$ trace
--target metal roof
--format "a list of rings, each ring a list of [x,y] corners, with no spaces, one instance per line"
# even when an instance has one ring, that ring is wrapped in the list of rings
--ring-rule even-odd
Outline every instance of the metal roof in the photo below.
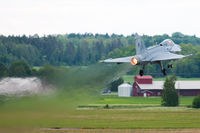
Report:
[[[152,76],[147,75],[143,76],[140,76],[138,75],[134,78],[141,79],[152,79]]]
[[[124,83],[118,86],[119,87],[133,87],[131,85],[127,83]]]
[[[176,89],[200,89],[200,81],[176,81],[175,86]],[[159,89],[157,90],[163,89],[163,87],[164,81],[153,81],[152,84],[137,84],[139,85],[141,89],[146,90]]]

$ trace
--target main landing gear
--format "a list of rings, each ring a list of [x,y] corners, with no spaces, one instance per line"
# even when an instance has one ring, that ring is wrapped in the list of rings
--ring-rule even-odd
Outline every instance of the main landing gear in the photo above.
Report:
[[[166,76],[167,75],[166,70],[164,67],[162,70],[161,70],[164,76]]]
[[[159,64],[161,68],[161,71],[165,77],[167,75],[166,70],[163,66],[161,61],[160,60]]]
[[[144,70],[140,70],[139,73],[140,76],[143,76],[144,74]]]
[[[143,65],[143,68],[139,71],[139,75],[142,76],[144,75],[144,71],[145,65]]]
[[[161,72],[164,73],[162,74],[166,76],[167,75],[165,67],[164,69],[161,61],[159,63],[161,68]],[[168,68],[172,68],[174,66],[172,64],[168,64],[167,66]]]
[[[160,66],[161,67],[161,71],[165,77],[167,75],[167,71],[166,70],[163,66],[162,62],[160,61],[158,62],[157,62]],[[145,65],[143,65],[142,69],[139,71],[139,75],[141,76],[145,75],[144,74]],[[172,64],[168,64],[167,67],[168,68],[172,68],[173,67]]]

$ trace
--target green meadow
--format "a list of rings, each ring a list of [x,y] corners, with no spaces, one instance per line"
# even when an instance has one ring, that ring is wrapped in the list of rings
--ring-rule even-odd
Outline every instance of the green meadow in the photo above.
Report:
[[[160,105],[161,101],[161,97],[118,97],[117,94],[115,95],[105,95],[100,98],[95,102],[98,104],[156,104]],[[192,101],[194,97],[180,97],[179,100],[180,100],[180,104],[183,105],[191,105],[192,103]]]
[[[53,101],[54,99],[43,100],[43,104],[39,99],[40,104],[37,103],[37,100],[24,98],[16,101],[9,104],[1,105],[0,116],[0,128],[22,127],[35,128],[39,129],[44,128],[67,128],[90,129],[105,129],[103,128],[111,129],[169,129],[174,128],[178,129],[183,128],[200,128],[200,110],[191,108],[190,106],[192,103],[193,97],[180,97],[180,106],[176,107],[164,107],[160,106],[161,98],[159,97],[151,97],[147,98],[141,97],[120,98],[115,95],[103,95],[95,99],[91,99],[91,104],[79,104],[74,108],[70,108],[66,106],[67,102],[72,102],[71,99],[63,102],[59,101]],[[53,102],[57,103],[60,102],[60,104],[58,105],[53,104]],[[104,108],[106,104],[108,104],[108,108]]]

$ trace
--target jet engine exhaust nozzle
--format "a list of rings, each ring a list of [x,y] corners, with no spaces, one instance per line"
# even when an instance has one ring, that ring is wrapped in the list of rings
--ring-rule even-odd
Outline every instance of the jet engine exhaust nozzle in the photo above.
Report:
[[[133,65],[137,65],[139,62],[140,61],[136,58],[134,56],[131,60],[131,64]]]

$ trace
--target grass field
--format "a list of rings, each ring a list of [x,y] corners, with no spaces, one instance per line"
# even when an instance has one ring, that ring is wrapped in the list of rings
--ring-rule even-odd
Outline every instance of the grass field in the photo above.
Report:
[[[101,129],[105,128],[110,129],[108,128],[121,129],[149,129],[176,128],[200,128],[200,111],[198,110],[187,110],[182,111],[170,110],[171,111],[165,110],[118,110],[106,109],[102,110],[96,109],[92,109],[94,110],[77,110],[72,113],[69,115],[62,115],[61,116],[56,118],[62,118],[62,120],[58,119],[57,120],[55,119],[51,121],[49,120],[50,123],[47,124],[47,123],[42,126],[49,127],[63,127],[80,128],[84,128]]]
[[[8,112],[0,112],[1,123],[0,121],[1,128],[4,127],[17,126],[24,126],[42,128],[73,128],[96,129],[102,129],[106,128],[121,129],[160,129],[165,128],[163,129],[174,128],[200,128],[200,110],[182,107],[169,107],[164,109],[158,108],[154,108],[126,109],[77,109],[72,112],[58,111],[50,112],[52,111],[45,112],[41,111],[28,111],[20,112],[16,111],[12,113]],[[29,121],[27,121],[27,118],[21,116],[29,117]]]
[[[117,93],[113,93],[115,94],[108,95],[104,95],[97,100],[96,103],[99,104],[159,104],[160,106],[161,101],[161,97],[145,97],[147,98],[141,97],[119,97],[118,98]],[[191,105],[192,103],[192,101],[194,97],[180,97],[180,104],[183,105]]]
[[[67,110],[67,108],[52,108],[44,109],[39,110],[31,105],[28,106],[32,107],[27,110],[23,108],[14,110],[11,108],[2,108],[0,111],[0,128],[14,126],[22,126],[44,128],[77,128],[102,129],[106,128],[121,129],[151,129],[174,128],[200,128],[200,110],[186,107],[192,103],[193,97],[181,97],[180,100],[181,106],[177,107],[161,107],[160,104],[161,99],[158,97],[145,98],[141,97],[133,98],[135,97],[127,98],[120,98],[115,95],[104,95],[98,99],[92,104],[84,105],[84,107],[78,108],[74,110]],[[110,109],[106,109],[102,108],[107,104],[109,104]],[[17,103],[14,103],[16,107]]]
[[[151,97],[147,98],[141,97],[128,97],[130,98],[117,97],[115,93],[111,95],[103,95],[91,102],[93,104],[84,104],[75,109],[70,109],[69,111],[67,107],[58,108],[57,106],[51,107],[48,104],[47,107],[36,107],[40,105],[36,105],[33,101],[29,102],[22,101],[23,103],[14,102],[12,106],[2,106],[0,110],[0,132],[4,129],[17,128],[22,127],[31,128],[37,129],[37,132],[45,133],[52,132],[92,132],[137,132],[141,133],[146,132],[167,132],[175,128],[177,131],[190,132],[194,131],[196,132],[200,132],[199,130],[194,130],[200,128],[200,110],[198,109],[189,108],[188,105],[192,104],[193,97],[180,97],[181,106],[177,107],[163,107],[159,105],[161,101],[160,97]],[[107,109],[104,108],[107,103],[110,107]],[[13,105],[17,107],[13,108]]]

